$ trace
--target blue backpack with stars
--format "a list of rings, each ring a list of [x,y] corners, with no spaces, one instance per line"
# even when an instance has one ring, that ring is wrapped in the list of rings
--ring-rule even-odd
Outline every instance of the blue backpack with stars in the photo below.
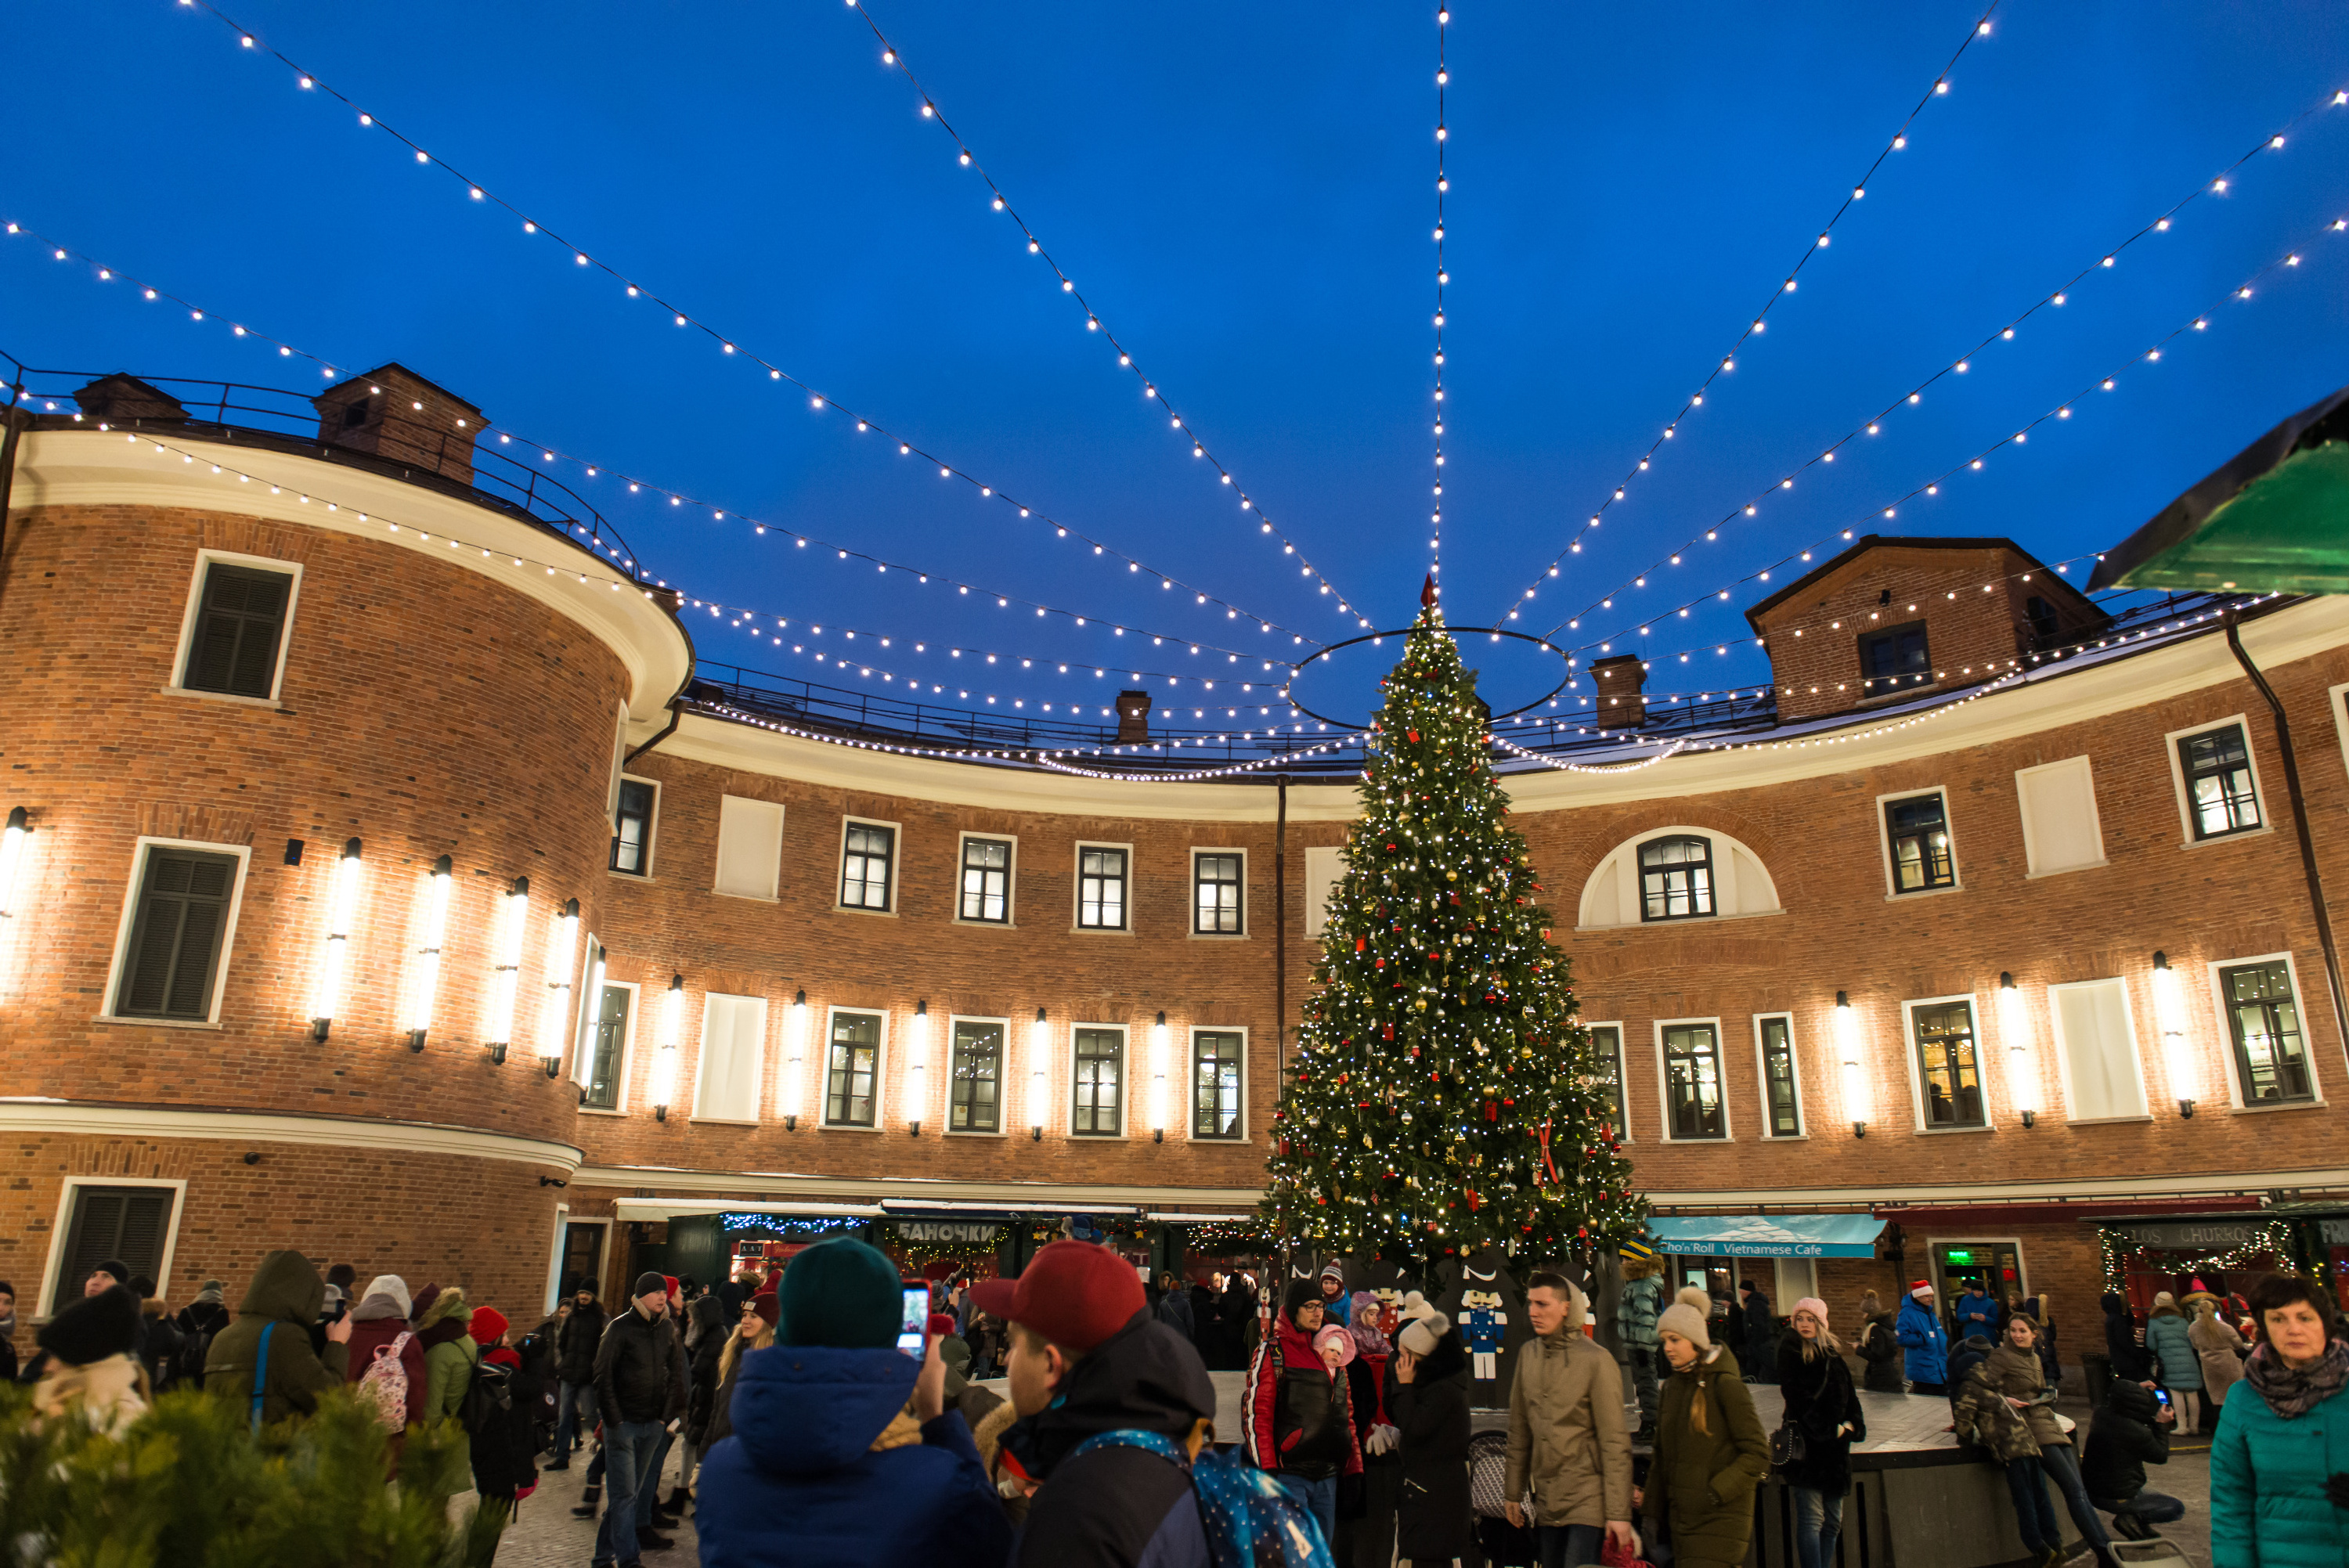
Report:
[[[1255,1467],[1237,1455],[1205,1449],[1194,1463],[1182,1445],[1160,1432],[1123,1429],[1092,1436],[1074,1449],[1071,1458],[1105,1446],[1127,1446],[1153,1452],[1187,1472],[1192,1477],[1210,1553],[1216,1568],[1336,1568],[1331,1550],[1309,1506],[1277,1477]]]

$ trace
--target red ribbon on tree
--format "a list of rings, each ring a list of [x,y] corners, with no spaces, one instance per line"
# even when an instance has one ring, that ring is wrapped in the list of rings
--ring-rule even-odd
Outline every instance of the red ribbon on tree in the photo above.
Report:
[[[1557,1170],[1551,1151],[1551,1123],[1546,1119],[1537,1131],[1541,1162],[1551,1185],[1562,1185],[1562,1179]]]

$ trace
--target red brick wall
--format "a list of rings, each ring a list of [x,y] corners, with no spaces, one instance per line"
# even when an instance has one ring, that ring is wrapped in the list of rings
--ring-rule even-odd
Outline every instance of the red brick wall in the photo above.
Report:
[[[517,1056],[527,1059],[543,991],[548,910],[576,895],[592,923],[606,889],[605,804],[616,703],[627,677],[612,650],[558,613],[464,568],[363,537],[191,510],[79,505],[30,510],[11,520],[5,619],[0,621],[0,749],[6,806],[26,805],[36,827],[18,882],[18,913],[0,946],[0,1093],[445,1121],[522,1134],[562,1136],[572,1125],[569,1091],[519,1059],[493,1068],[480,1046],[493,900],[518,873],[531,877],[535,913],[524,948]],[[140,834],[252,846],[217,1029],[98,1023]],[[278,707],[167,694],[200,546],[300,562],[304,569]],[[365,872],[341,1006],[326,1045],[307,1037],[312,981],[324,943],[327,892],[344,839],[363,839]],[[422,1054],[409,1051],[401,1026],[431,861],[445,851],[456,868],[436,1027]],[[306,841],[301,866],[283,864],[287,839]]]

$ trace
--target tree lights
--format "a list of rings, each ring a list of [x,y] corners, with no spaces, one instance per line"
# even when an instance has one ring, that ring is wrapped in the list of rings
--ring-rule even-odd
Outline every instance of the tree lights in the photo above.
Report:
[[[437,859],[429,876],[424,895],[423,942],[418,951],[408,1029],[408,1041],[411,1051],[421,1051],[433,1023],[453,880],[452,858],[445,853]]]
[[[2181,1119],[2192,1119],[2199,1096],[2199,1078],[2192,1042],[2188,1031],[2186,1001],[2181,980],[2169,963],[2165,951],[2153,954],[2152,983],[2157,1025],[2161,1037],[2165,1069],[2171,1095],[2176,1099]]]
[[[513,881],[498,911],[489,1011],[484,1026],[484,1039],[492,1061],[502,1065],[512,1040],[518,998],[520,967],[531,893],[526,875]]]
[[[1635,1191],[1564,957],[1547,938],[1552,917],[1490,769],[1483,709],[1429,584],[1402,660],[1389,676],[1323,945],[1274,1128],[1263,1216],[1272,1233],[1333,1253],[1397,1247],[1425,1260],[1488,1245],[1551,1259],[1615,1243],[1637,1232],[1646,1207]]]
[[[1863,1067],[1860,1058],[1862,1047],[1861,1029],[1847,992],[1838,990],[1833,1010],[1834,1036],[1840,1062],[1840,1083],[1845,1118],[1850,1121],[1855,1138],[1864,1138],[1871,1107]]]
[[[328,928],[316,982],[311,1008],[311,1037],[314,1041],[326,1041],[343,991],[350,929],[355,917],[363,844],[357,836],[347,839],[332,874],[328,901]]]

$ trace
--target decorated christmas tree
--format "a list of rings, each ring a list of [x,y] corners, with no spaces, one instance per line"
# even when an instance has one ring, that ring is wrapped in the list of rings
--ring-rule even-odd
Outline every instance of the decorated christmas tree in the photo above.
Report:
[[[1523,837],[1508,824],[1506,798],[1489,769],[1486,712],[1438,609],[1431,602],[1411,630],[1375,722],[1342,878],[1330,897],[1323,949],[1276,1119],[1264,1212],[1274,1234],[1320,1252],[1432,1261],[1491,1245],[1524,1258],[1556,1260],[1637,1233],[1647,1206],[1632,1190],[1609,1092],[1580,1018],[1567,957],[1549,941],[1551,924]]]

